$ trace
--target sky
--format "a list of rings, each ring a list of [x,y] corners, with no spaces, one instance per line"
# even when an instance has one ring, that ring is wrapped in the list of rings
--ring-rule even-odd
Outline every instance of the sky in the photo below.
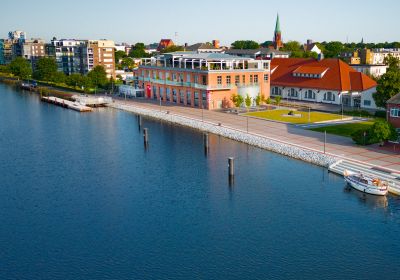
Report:
[[[66,1],[44,0],[3,0],[0,21],[0,38],[6,38],[9,30],[25,30],[29,38],[42,38],[48,40],[52,38],[103,39],[111,39],[118,43],[124,42],[131,43],[139,42],[150,43],[157,42],[162,38],[172,38],[177,44],[204,42],[220,39],[222,45],[228,45],[236,40],[254,40],[258,42],[272,40],[277,13],[279,12],[283,41],[296,40],[304,43],[308,38],[317,41],[325,41],[360,42],[363,37],[365,42],[385,42],[400,41],[400,18],[398,14],[400,7],[400,1],[394,0],[313,0],[287,0],[283,1],[253,0],[140,0],[111,1],[107,0],[70,0]]]

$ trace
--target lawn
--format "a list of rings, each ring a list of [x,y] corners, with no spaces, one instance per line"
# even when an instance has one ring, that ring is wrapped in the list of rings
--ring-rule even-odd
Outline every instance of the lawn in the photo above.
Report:
[[[271,110],[269,111],[264,111],[247,113],[246,115],[255,117],[284,122],[298,124],[304,124],[309,123],[309,113],[304,111],[294,111],[295,114],[301,114],[301,117],[287,116],[290,110]],[[342,115],[335,114],[316,112],[310,112],[310,122],[312,123],[333,120],[340,120]]]
[[[352,133],[358,130],[364,129],[366,130],[370,128],[374,123],[374,122],[370,121],[372,122],[364,122],[350,123],[337,125],[327,126],[315,128],[311,128],[310,130],[319,132],[323,132],[325,131],[329,134],[333,134],[347,137],[351,137]]]

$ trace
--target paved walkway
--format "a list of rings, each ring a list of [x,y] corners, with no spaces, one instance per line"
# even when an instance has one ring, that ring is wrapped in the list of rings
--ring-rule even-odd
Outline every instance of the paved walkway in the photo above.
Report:
[[[137,99],[131,100],[116,99],[115,102],[117,103],[155,110],[169,111],[171,113],[194,119],[215,123],[220,123],[224,126],[257,134],[302,146],[308,148],[324,152],[324,134],[303,129],[294,125],[281,123],[253,118],[239,115],[179,106],[163,103],[161,107],[158,102],[151,102]],[[328,134],[325,149],[327,153],[349,160],[351,160],[393,171],[400,174],[400,158],[399,154],[388,150],[380,149],[376,146],[368,147],[362,147],[355,145],[351,139],[349,138]]]

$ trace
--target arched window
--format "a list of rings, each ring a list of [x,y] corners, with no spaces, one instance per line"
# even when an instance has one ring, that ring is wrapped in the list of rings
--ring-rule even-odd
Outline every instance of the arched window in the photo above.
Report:
[[[329,101],[335,101],[335,95],[331,92],[326,92],[324,95],[324,100]]]
[[[289,96],[292,97],[298,97],[298,91],[296,89],[292,88],[291,88],[289,92]]]
[[[281,96],[282,94],[282,90],[281,89],[277,87],[273,87],[272,90],[272,95],[277,95]]]
[[[315,92],[311,90],[306,90],[304,95],[305,99],[315,99]]]

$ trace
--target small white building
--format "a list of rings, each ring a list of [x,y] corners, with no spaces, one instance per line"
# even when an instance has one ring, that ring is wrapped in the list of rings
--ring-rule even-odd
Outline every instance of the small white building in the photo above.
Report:
[[[375,81],[366,75],[357,71],[339,59],[325,59],[321,60],[292,58],[286,59],[278,59],[272,59],[271,66],[271,97],[281,96],[283,99],[316,102],[320,103],[341,105],[361,108],[376,109],[376,105],[373,98],[377,85]]]

